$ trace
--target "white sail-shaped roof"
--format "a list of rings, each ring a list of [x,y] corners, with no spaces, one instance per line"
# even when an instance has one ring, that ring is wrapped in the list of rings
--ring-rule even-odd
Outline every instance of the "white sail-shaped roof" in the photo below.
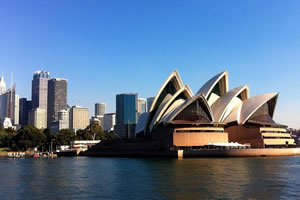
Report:
[[[268,102],[272,100],[274,101],[273,106],[271,106],[271,110],[269,112],[270,116],[273,117],[274,112],[278,96],[278,93],[266,93],[268,94],[264,94],[254,97],[253,97],[244,102],[241,109],[240,119],[239,123],[242,124],[244,124],[261,106]]]
[[[183,84],[180,77],[180,76],[176,69],[175,71],[173,71],[165,81],[159,90],[157,94],[154,99],[150,109],[149,112],[151,112],[159,107],[161,102],[164,98],[164,96],[169,92],[166,90],[175,90],[174,94],[180,89],[183,87]],[[169,87],[175,87],[173,88],[167,88]]]
[[[268,102],[272,102],[270,108],[269,113],[272,118],[273,116],[278,96],[278,93],[266,93],[268,94],[264,94],[247,99],[246,101],[239,105],[234,108],[233,110],[224,121],[224,123],[228,123],[235,122],[235,121],[239,124],[245,124],[258,109]]]
[[[228,72],[226,71],[223,72],[218,74],[205,83],[198,91],[196,94],[196,95],[201,93],[204,95],[208,102],[210,106],[221,96],[225,94],[228,90]],[[214,90],[215,89],[219,92],[215,92]]]
[[[186,108],[193,103],[198,100],[200,100],[202,103],[203,109],[206,110],[206,114],[207,114],[210,120],[210,121],[214,121],[213,115],[211,110],[203,94],[201,93],[197,95],[192,97],[193,98],[188,99],[183,103],[175,109],[164,119],[164,123],[171,123],[175,118],[176,117]]]
[[[211,107],[214,117],[215,121],[218,122],[223,122],[226,117],[230,114],[235,107],[241,103],[249,98],[249,90],[248,85],[245,85],[238,87],[231,90],[218,99]]]
[[[151,106],[149,110],[149,116],[148,114],[147,124],[145,128],[145,133],[147,129],[147,128],[151,128],[149,126],[157,112],[160,107],[163,107],[162,104],[167,102],[166,99],[166,97],[170,99],[175,93],[183,87],[183,84],[179,74],[177,71],[178,70],[174,70],[165,81],[159,90],[153,101]]]
[[[159,123],[163,122],[168,118],[170,114],[182,104],[186,101],[182,99],[179,99],[177,100],[173,103],[171,105],[164,114],[161,118],[159,122]]]
[[[190,98],[194,95],[193,94],[191,90],[188,85],[186,85],[179,90],[166,102],[161,104],[155,114],[151,122],[149,127],[151,132],[152,130],[154,125],[160,120],[163,115],[171,105],[172,104],[178,99],[183,99],[185,100]]]

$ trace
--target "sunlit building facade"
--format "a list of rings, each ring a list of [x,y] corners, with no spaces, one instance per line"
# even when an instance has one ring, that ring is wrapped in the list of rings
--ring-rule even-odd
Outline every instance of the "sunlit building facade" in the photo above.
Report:
[[[126,94],[118,94],[116,97],[116,125],[129,124],[136,124],[137,122],[137,94],[135,93],[128,93]]]
[[[136,127],[136,136],[143,136],[155,138],[161,138],[161,141],[170,147],[183,148],[200,148],[209,145],[219,143],[226,144],[234,142],[245,145],[249,145],[253,148],[282,147],[292,147],[295,145],[294,141],[286,131],[286,126],[276,123],[273,118],[278,96],[278,93],[263,94],[255,97],[250,97],[248,85],[245,85],[229,90],[228,75],[227,71],[218,74],[206,82],[198,91],[195,96],[188,85],[183,84],[177,71],[174,71],[162,85],[154,99],[149,111],[141,115]]]

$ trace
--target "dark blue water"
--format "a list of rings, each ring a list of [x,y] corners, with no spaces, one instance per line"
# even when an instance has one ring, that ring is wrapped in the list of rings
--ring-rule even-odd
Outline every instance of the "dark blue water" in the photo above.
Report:
[[[219,158],[203,159],[145,159],[123,158],[102,158],[74,157],[72,158],[59,158],[51,160],[43,159],[18,159],[14,160],[0,159],[0,199],[124,199],[300,199],[300,157],[264,158],[231,158],[223,159]]]

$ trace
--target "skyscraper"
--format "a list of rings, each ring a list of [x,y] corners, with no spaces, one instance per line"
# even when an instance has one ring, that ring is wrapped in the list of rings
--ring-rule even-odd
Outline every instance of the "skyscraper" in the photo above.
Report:
[[[37,108],[30,110],[28,116],[28,124],[34,126],[39,129],[41,129],[46,128],[47,124],[46,115],[46,110],[44,109]]]
[[[73,106],[70,110],[70,128],[74,130],[75,132],[79,129],[85,129],[89,124],[89,119],[90,117],[89,110],[90,109],[77,106]]]
[[[105,113],[103,119],[103,130],[106,131],[113,131],[114,129],[116,114],[117,113]]]
[[[96,103],[95,106],[95,117],[100,116],[104,116],[104,115],[106,111],[106,104],[104,103]]]
[[[16,104],[16,97],[18,101],[18,94],[17,96],[16,93],[16,87],[14,84],[11,88],[5,91],[1,94],[0,95],[0,119],[4,120],[5,118],[9,118],[14,125],[17,125],[18,123],[18,112],[16,112],[16,109],[18,109],[18,102]],[[5,88],[6,90],[6,84],[5,84],[3,76],[2,76],[0,81],[1,83],[1,93]]]
[[[129,93],[127,94],[118,94],[116,97],[116,123],[117,125],[126,124],[136,124],[137,122],[137,97],[138,97],[137,93]]]
[[[63,129],[69,129],[70,120],[69,119],[69,111],[68,109],[66,110],[62,110],[58,112],[58,119],[57,121],[53,121],[51,122],[50,133],[53,134],[54,134]]]
[[[51,122],[59,120],[58,119],[58,112],[62,110],[67,109],[67,81],[66,79],[58,78],[53,78],[49,80],[48,81],[48,89],[47,116],[47,126],[50,127],[51,123]]]
[[[142,113],[146,112],[146,99],[142,98],[138,98],[137,109],[138,115],[142,114]]]
[[[8,102],[8,95],[6,93],[6,83],[5,83],[3,75],[2,75],[0,79],[0,119],[4,120],[7,116]]]
[[[4,93],[6,90],[6,83],[5,83],[3,75],[1,75],[0,80],[0,95]]]
[[[33,76],[32,85],[32,109],[39,108],[47,110],[47,106],[48,88],[48,81],[50,77],[50,73],[46,71],[36,71]]]
[[[22,125],[28,125],[28,114],[31,109],[31,101],[30,101],[25,98],[21,98],[19,101],[19,124]]]
[[[13,119],[14,125],[19,125],[19,95],[15,94],[14,105],[14,115]]]

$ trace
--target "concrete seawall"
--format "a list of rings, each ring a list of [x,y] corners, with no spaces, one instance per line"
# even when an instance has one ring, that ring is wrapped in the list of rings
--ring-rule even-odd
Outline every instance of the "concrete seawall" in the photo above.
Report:
[[[286,156],[299,156],[300,154],[300,148],[281,148],[283,149],[275,148],[265,148],[263,149],[235,149],[221,150],[223,149],[217,150],[205,150],[185,151],[183,152],[183,156],[184,158],[191,157],[265,157]]]
[[[79,156],[83,156],[102,157],[170,157],[177,158],[178,154],[177,155],[177,151],[96,151],[92,152],[86,151],[88,152],[81,152],[80,151]]]
[[[263,149],[223,149],[193,150],[159,151],[95,151],[79,152],[79,156],[107,157],[171,157],[175,158],[180,157],[180,158],[203,157],[263,157],[286,156],[300,156],[300,148],[281,148],[283,149],[275,148],[267,148]]]

